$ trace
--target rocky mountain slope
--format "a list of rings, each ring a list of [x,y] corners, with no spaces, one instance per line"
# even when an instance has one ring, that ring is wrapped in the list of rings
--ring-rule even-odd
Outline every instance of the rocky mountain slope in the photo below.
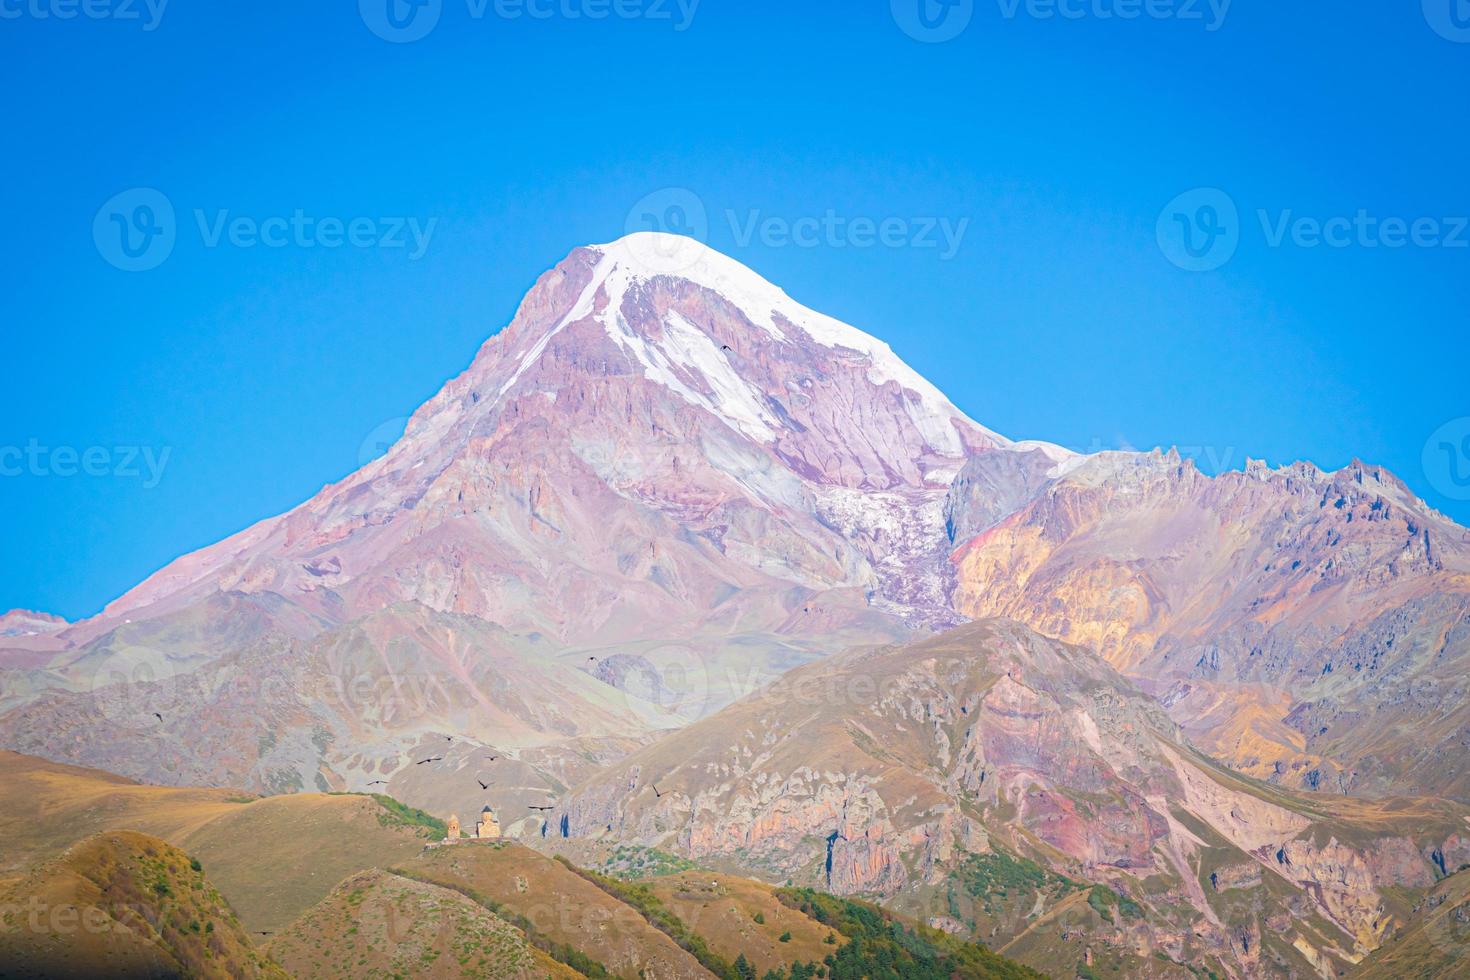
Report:
[[[1470,856],[1470,809],[1455,804],[1401,800],[1370,804],[1344,798],[1295,796],[1233,774],[1191,749],[1162,709],[1089,651],[1049,640],[1007,621],[983,621],[911,644],[855,651],[795,670],[777,684],[630,756],[577,789],[555,814],[566,835],[661,847],[701,862],[850,894],[871,895],[1024,957],[1037,931],[1046,936],[1028,962],[1046,970],[1064,966],[1045,959],[1081,939],[1076,960],[1103,956],[1134,976],[1164,969],[1155,953],[1176,964],[1205,964],[1231,976],[1301,975],[1346,968],[1366,956],[1410,912],[1404,896],[1424,890]],[[1086,919],[1052,933],[1070,907]]]
[[[1470,869],[1463,869],[1443,880],[1415,903],[1408,921],[1352,973],[1353,980],[1455,980],[1470,974]]]
[[[471,810],[489,758],[518,766],[507,791],[514,807],[537,805],[656,735],[702,717],[795,667],[857,644],[889,642],[977,617],[1008,616],[1052,637],[1087,644],[1163,702],[1199,746],[1243,772],[1296,788],[1470,796],[1470,772],[1459,761],[1470,741],[1464,682],[1470,662],[1470,533],[1429,509],[1390,473],[1359,463],[1329,474],[1307,464],[1207,477],[1173,454],[1073,453],[1042,442],[1011,442],[972,421],[875,338],[806,308],[734,261],[684,237],[643,234],[575,251],[536,282],[510,324],[416,414],[388,453],[294,509],[172,563],[91,619],[75,624],[19,610],[0,619],[0,745],[160,781],[278,791],[382,788],[429,807]]]
[[[270,789],[358,787],[404,769],[422,737],[454,733],[511,752],[578,739],[631,739],[699,717],[792,667],[851,644],[952,622],[942,507],[951,479],[971,453],[1005,443],[965,416],[875,339],[803,307],[736,263],[700,246],[676,274],[661,273],[656,250],[688,240],[639,235],[610,245],[579,249],[537,282],[510,325],[487,343],[469,368],[420,409],[389,453],[290,512],[172,563],[89,621],[3,638],[0,743],[169,782],[230,783]],[[169,743],[201,730],[209,739],[181,756]]]
[[[887,901],[1056,971],[1104,969],[1171,977],[1198,960],[1231,975],[1342,970],[1374,948],[1466,847],[1457,803],[1301,797],[1300,790],[1470,798],[1463,750],[1470,745],[1470,538],[1382,469],[1358,463],[1332,474],[1304,464],[1207,477],[1173,453],[1074,453],[1043,442],[1011,442],[969,419],[877,339],[806,308],[737,263],[685,238],[640,235],[575,251],[536,282],[511,323],[415,414],[388,453],[286,513],[176,561],[79,624],[20,610],[0,617],[0,746],[157,782],[299,796],[247,804],[200,796],[188,832],[223,854],[236,833],[270,834],[299,821],[303,848],[348,818],[375,847],[416,847],[418,830],[367,798],[318,794],[381,792],[441,814],[495,804],[509,833],[530,841],[661,843],[704,861]],[[241,875],[241,915],[281,927],[321,900],[361,856],[349,845],[321,881]],[[143,806],[137,791],[107,791],[108,805]],[[388,812],[392,839],[366,828]]]
[[[1162,701],[1199,747],[1244,772],[1295,787],[1368,795],[1405,792],[1470,798],[1470,698],[1470,533],[1430,509],[1389,472],[1358,462],[1331,474],[1304,463],[1274,470],[1254,461],[1247,470],[1209,477],[1175,454],[1106,453],[1059,463],[1043,452],[981,454],[972,458],[955,483],[948,509],[958,579],[954,607],[968,616],[1009,616],[1055,638],[1088,645]]]

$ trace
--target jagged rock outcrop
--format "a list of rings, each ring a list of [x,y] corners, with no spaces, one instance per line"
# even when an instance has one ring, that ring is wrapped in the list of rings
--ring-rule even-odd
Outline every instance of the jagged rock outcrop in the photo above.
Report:
[[[959,475],[947,508],[955,539],[956,609],[970,616],[1008,616],[1053,637],[1088,645],[1161,700],[1200,746],[1240,770],[1290,786],[1371,795],[1391,791],[1470,796],[1470,768],[1462,764],[1470,733],[1466,678],[1470,662],[1470,544],[1465,531],[1418,500],[1403,483],[1382,469],[1357,462],[1333,474],[1304,463],[1272,470],[1254,461],[1246,471],[1207,476],[1176,454],[1105,453],[1052,464],[1037,451],[1022,465],[1009,453],[980,453]]]
[[[1212,957],[1243,975],[1287,975],[1316,963],[1345,967],[1368,953],[1406,912],[1399,897],[1430,886],[1443,874],[1433,849],[1463,850],[1468,810],[1451,804],[1407,801],[1374,804],[1293,796],[1241,778],[1195,752],[1159,706],[1086,649],[1050,641],[1016,624],[993,619],[906,645],[851,652],[796,670],[771,687],[642,750],[576,788],[559,810],[568,836],[673,848],[690,858],[928,909],[936,923],[957,921],[938,904],[969,856],[1003,849],[1033,856],[1059,875],[1109,885],[1149,912],[1097,935],[1116,947],[1164,952],[1186,963]],[[1035,916],[1049,907],[1041,895]]]

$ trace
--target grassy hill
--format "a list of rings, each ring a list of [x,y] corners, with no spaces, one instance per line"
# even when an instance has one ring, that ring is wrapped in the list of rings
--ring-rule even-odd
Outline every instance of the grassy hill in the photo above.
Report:
[[[452,889],[506,916],[536,941],[574,965],[587,960],[603,966],[610,975],[635,978],[642,969],[659,976],[708,977],[711,973],[669,936],[651,926],[636,909],[615,898],[566,865],[515,843],[471,844],[428,851],[394,869],[403,875]]]
[[[615,977],[682,976],[812,978],[818,969],[832,978],[897,977],[1037,978],[1041,975],[971,943],[908,923],[869,904],[840,899],[814,891],[780,888],[733,876],[703,871],[687,871],[629,881],[579,868],[513,843],[436,848],[399,870],[400,874],[455,889],[521,925],[536,943],[599,962]]]
[[[35,894],[54,907],[104,908],[121,899],[129,929],[79,935],[63,930],[14,930],[7,919],[5,976],[12,961],[36,975],[194,976],[299,977],[388,976],[745,978],[884,975],[889,966],[906,976],[1024,977],[1033,975],[977,946],[907,925],[877,909],[810,892],[796,893],[641,853],[611,862],[624,878],[585,869],[509,841],[425,848],[444,836],[442,822],[384,796],[312,794],[251,798],[230,791],[149,787],[103,773],[0,752],[0,833],[8,840],[0,892],[18,910]]]
[[[522,931],[460,893],[373,869],[349,877],[268,944],[272,955],[294,976],[328,978],[375,976],[452,977],[467,975],[494,980],[547,977],[568,980],[582,976],[531,945]]]
[[[780,901],[775,886],[729,875],[698,871],[651,878],[645,883],[650,892],[706,940],[713,951],[732,963],[743,953],[761,975],[774,968],[787,968],[794,962],[819,962],[834,950],[827,937],[835,937],[835,931]]]
[[[0,836],[7,844],[0,852],[0,873],[26,867],[37,859],[55,855],[83,838],[109,829],[128,828],[176,842],[193,830],[244,805],[233,791],[217,789],[180,789],[144,785],[106,772],[53,763],[0,749]]]
[[[266,798],[223,814],[183,835],[182,844],[208,866],[211,877],[229,898],[250,932],[279,931],[329,894],[344,879],[363,870],[390,865],[418,854],[432,834],[427,828],[405,821],[373,797],[304,794]]]
[[[7,977],[110,977],[284,978],[287,974],[255,949],[224,898],[206,879],[200,864],[180,850],[148,835],[127,831],[110,831],[81,841],[56,858],[0,882],[0,972]]]

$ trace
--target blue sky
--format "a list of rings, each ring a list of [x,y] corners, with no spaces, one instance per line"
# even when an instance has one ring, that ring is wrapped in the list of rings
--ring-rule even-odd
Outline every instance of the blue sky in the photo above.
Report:
[[[6,92],[0,196],[9,231],[0,240],[7,364],[0,396],[0,603],[85,616],[176,556],[288,508],[357,467],[363,442],[423,402],[505,323],[534,278],[575,246],[621,236],[638,201],[697,200],[710,240],[811,305],[879,335],[979,421],[1016,438],[1045,438],[1078,448],[1182,445],[1208,469],[1305,458],[1335,468],[1357,456],[1388,465],[1436,507],[1470,522],[1461,469],[1470,473],[1470,387],[1465,380],[1470,280],[1470,182],[1469,42],[1449,2],[1302,4],[1154,0],[1156,16],[1126,18],[1130,0],[1066,0],[1067,18],[1044,0],[929,4],[926,30],[913,0],[700,0],[571,0],[441,0],[423,38],[392,44],[385,2],[212,4],[93,0],[92,15],[62,19],[70,0],[0,0],[0,77]],[[171,252],[146,272],[120,251],[122,220],[137,244],[166,218],[136,188],[154,188],[173,211]],[[963,230],[952,248],[926,247],[928,224]],[[862,222],[888,222],[892,245],[866,241]],[[1312,221],[1332,222],[1333,243],[1313,246]],[[1394,247],[1393,220],[1417,224],[1413,239]],[[835,227],[793,244],[782,228]],[[432,230],[418,255],[406,219]]]

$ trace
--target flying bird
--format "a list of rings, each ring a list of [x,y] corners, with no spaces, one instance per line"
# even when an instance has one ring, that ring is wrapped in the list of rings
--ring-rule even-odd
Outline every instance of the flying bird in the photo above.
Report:
[[[544,812],[550,811],[556,808],[553,806],[540,806],[530,805],[527,809]]]
[[[498,756],[487,756],[488,760],[492,762],[497,760]]]
[[[369,783],[368,786],[379,785],[387,785],[387,782],[383,780],[377,780]]]
[[[722,350],[725,351],[730,351],[733,349],[728,345],[722,345]]]
[[[442,757],[434,757],[417,762],[416,765],[421,765],[433,762],[442,761]]]
[[[657,788],[656,784],[651,784],[657,798],[661,798],[662,794]]]
[[[158,719],[162,724],[163,720],[161,714],[155,712],[154,717]]]
[[[483,790],[488,790],[488,784],[481,780],[477,778],[476,782],[477,781]]]

